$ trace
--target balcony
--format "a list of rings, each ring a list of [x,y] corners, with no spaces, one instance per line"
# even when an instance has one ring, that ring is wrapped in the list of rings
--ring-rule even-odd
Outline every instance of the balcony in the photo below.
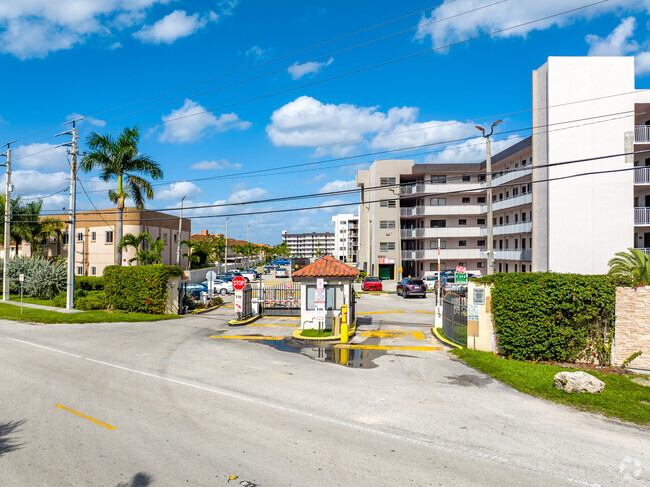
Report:
[[[431,228],[403,229],[401,231],[401,238],[404,239],[439,238],[462,237],[477,237],[481,236],[481,228],[474,226],[463,226],[459,227]]]
[[[495,252],[495,260],[512,260],[528,262],[532,261],[532,250],[499,250]]]
[[[645,254],[650,255],[650,248],[638,248],[635,250],[640,250],[644,252]]]
[[[497,186],[499,186],[518,179],[528,176],[532,175],[532,167],[527,168],[523,168],[514,170],[511,170],[500,176],[493,177],[492,181],[492,185],[493,189]]]
[[[492,204],[493,211],[496,211],[521,206],[532,203],[532,193],[526,193],[518,196],[496,201]],[[487,213],[487,205],[481,205],[481,213]]]
[[[443,183],[427,183],[422,182],[414,184],[402,186],[399,193],[403,196],[410,196],[433,195],[437,193],[459,192],[466,191],[475,191],[481,189],[483,185],[477,182],[465,182]]]
[[[494,226],[493,229],[493,234],[494,236],[510,234],[532,233],[532,222],[522,222],[520,223],[508,224],[504,225]],[[487,233],[487,228],[481,228],[481,235],[486,237]]]
[[[482,214],[480,205],[467,205],[454,205],[430,206],[402,207],[400,210],[400,216],[404,217],[425,216],[474,215]]]
[[[634,217],[635,225],[650,225],[650,207],[638,207],[634,209]]]
[[[457,248],[455,249],[440,249],[440,258],[443,260],[448,260],[450,259],[463,261],[464,260],[486,259],[485,250],[474,248]],[[426,250],[402,250],[402,260],[437,260],[438,256],[438,252],[436,249]]]
[[[650,184],[650,167],[638,167],[634,169],[634,184]]]
[[[635,144],[645,144],[650,143],[650,126],[646,125],[636,125],[635,128]]]

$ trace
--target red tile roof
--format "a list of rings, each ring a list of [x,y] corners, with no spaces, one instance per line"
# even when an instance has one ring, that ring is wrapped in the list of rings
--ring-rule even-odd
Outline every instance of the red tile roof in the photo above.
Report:
[[[359,270],[346,264],[331,256],[326,255],[305,267],[292,273],[292,279],[312,278],[323,277],[342,277],[355,278],[359,274]]]

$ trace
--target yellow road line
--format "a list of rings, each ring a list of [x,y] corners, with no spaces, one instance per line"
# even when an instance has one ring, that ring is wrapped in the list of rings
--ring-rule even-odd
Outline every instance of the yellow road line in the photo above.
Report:
[[[414,313],[433,314],[435,314],[435,311],[414,311]]]
[[[425,334],[421,331],[412,331],[390,330],[379,330],[375,331],[365,331],[359,334],[362,337],[389,338],[401,338],[410,337],[414,338],[418,340],[425,340]]]
[[[55,406],[59,408],[76,415],[106,428],[110,430],[114,430],[117,428],[115,427],[107,424],[93,418],[61,405],[57,405]]]
[[[397,313],[404,313],[407,311],[401,310],[398,310],[394,311],[382,311],[366,312],[362,312],[356,313],[356,315],[360,315],[377,314]]]
[[[398,346],[376,345],[350,345],[340,344],[335,346],[335,348],[344,349],[352,349],[375,350],[388,350],[411,351],[443,351],[442,347],[426,346]]]
[[[222,339],[231,339],[252,340],[282,340],[288,337],[280,336],[282,337],[274,336],[238,336],[214,335],[209,338]]]
[[[262,319],[279,320],[299,320],[302,318],[300,317],[270,317],[268,318],[264,318]]]
[[[299,325],[281,324],[250,324],[244,326],[251,327],[290,327],[294,328],[298,326]]]

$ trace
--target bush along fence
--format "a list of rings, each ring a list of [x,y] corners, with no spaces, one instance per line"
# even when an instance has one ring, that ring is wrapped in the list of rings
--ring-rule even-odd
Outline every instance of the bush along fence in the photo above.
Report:
[[[491,308],[499,352],[510,358],[522,360],[566,362],[582,361],[609,364],[611,360],[611,349],[614,335],[615,319],[616,287],[621,285],[631,287],[635,285],[632,281],[603,275],[583,275],[546,272],[542,273],[496,274],[475,280],[477,284],[491,285]]]
[[[127,311],[155,314],[165,314],[170,279],[180,276],[182,272],[181,266],[173,266],[153,265],[155,266],[131,266],[127,267],[117,266],[110,266],[105,269],[103,275],[105,283],[105,291],[107,303],[114,308]]]

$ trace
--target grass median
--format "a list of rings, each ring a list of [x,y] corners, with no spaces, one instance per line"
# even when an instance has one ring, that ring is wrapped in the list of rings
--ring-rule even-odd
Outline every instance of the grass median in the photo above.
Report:
[[[166,320],[180,318],[176,315],[156,315],[141,313],[132,313],[120,311],[112,311],[100,310],[72,313],[70,314],[30,308],[24,308],[22,314],[19,306],[9,305],[0,303],[0,319],[49,324],[58,323],[98,323],[121,322],[138,322]]]
[[[650,425],[650,387],[641,385],[630,380],[634,375],[605,374],[589,370],[588,372],[605,383],[605,390],[599,394],[577,393],[567,393],[554,387],[554,377],[558,372],[577,370],[554,365],[525,362],[501,358],[490,353],[464,349],[457,349],[449,352],[457,356],[470,366],[495,378],[522,392],[590,412],[603,414],[607,416],[642,425]]]

